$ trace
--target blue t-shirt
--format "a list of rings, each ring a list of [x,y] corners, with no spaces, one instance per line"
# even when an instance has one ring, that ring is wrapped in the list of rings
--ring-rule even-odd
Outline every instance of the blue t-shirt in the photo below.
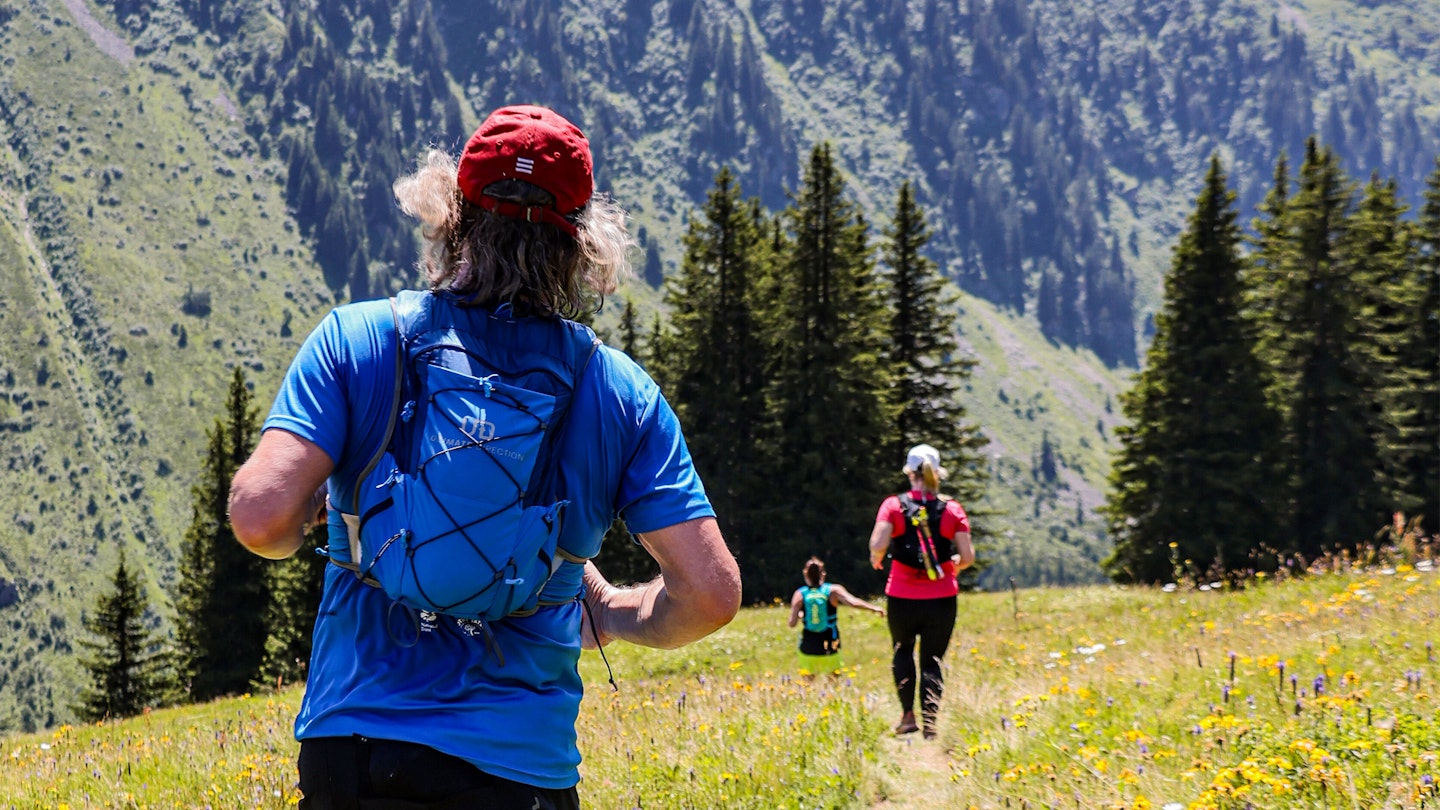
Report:
[[[380,589],[363,584],[349,571],[328,565],[306,687],[295,729],[297,739],[355,735],[418,742],[471,762],[487,773],[530,785],[561,790],[579,780],[575,725],[583,689],[579,674],[581,606],[576,602],[489,624],[504,665],[472,625],[393,604]],[[580,557],[593,557],[616,514],[623,516],[632,532],[643,533],[714,514],[692,464],[677,418],[652,379],[626,355],[602,345],[585,369],[557,446],[557,483],[568,500],[559,545]],[[388,300],[355,303],[334,309],[310,334],[287,373],[263,429],[284,429],[321,447],[335,462],[331,494],[347,489],[374,452],[388,423],[394,386],[396,335]],[[507,344],[554,347],[573,327],[554,318],[505,319],[499,334]],[[579,592],[582,566],[565,564],[545,592]],[[332,507],[329,531],[344,533],[344,524]],[[473,308],[460,317],[497,318],[488,311]],[[453,306],[442,292],[436,305]]]

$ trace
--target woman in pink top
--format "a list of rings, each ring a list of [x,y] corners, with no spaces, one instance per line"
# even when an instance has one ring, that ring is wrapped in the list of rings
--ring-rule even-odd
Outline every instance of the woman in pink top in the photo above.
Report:
[[[936,718],[943,687],[941,663],[949,643],[957,615],[958,571],[970,566],[974,560],[967,514],[957,501],[939,494],[939,487],[946,474],[935,448],[923,443],[910,450],[903,470],[910,479],[910,492],[888,498],[881,504],[869,543],[872,567],[882,569],[887,554],[892,559],[885,592],[889,600],[887,616],[894,648],[892,671],[903,713],[894,733],[905,734],[918,730],[913,709],[916,689],[915,645],[918,637],[923,732],[926,740],[936,737]]]

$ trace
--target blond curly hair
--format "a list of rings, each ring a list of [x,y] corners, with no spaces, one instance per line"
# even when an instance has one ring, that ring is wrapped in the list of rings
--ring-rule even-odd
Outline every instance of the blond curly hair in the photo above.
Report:
[[[393,191],[403,213],[420,220],[424,242],[418,264],[432,290],[448,289],[475,305],[492,307],[507,303],[519,314],[571,317],[596,309],[632,272],[627,254],[636,243],[628,229],[628,214],[610,198],[594,195],[575,219],[577,234],[573,237],[551,224],[533,223],[484,210],[465,199],[456,184],[456,159],[440,149],[431,149],[420,159],[417,171],[394,182]]]

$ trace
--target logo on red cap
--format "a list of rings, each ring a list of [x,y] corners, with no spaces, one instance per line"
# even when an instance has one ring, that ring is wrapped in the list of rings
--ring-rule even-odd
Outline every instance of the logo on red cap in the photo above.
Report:
[[[584,207],[593,192],[592,160],[588,142],[579,128],[554,111],[538,106],[521,105],[501,108],[492,113],[467,142],[458,166],[457,185],[467,200],[488,210],[533,222],[538,219],[558,226],[574,235],[577,229],[564,217]],[[555,199],[554,209],[528,207],[486,196],[482,192],[491,184],[504,179],[522,179],[549,192]]]

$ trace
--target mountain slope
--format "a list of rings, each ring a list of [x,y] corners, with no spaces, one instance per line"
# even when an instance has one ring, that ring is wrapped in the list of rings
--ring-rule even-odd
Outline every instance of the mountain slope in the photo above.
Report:
[[[5,286],[0,342],[1,488],[11,521],[0,527],[0,551],[13,631],[0,640],[0,659],[10,664],[0,676],[0,726],[31,728],[65,718],[80,673],[71,653],[82,615],[113,570],[119,545],[131,545],[130,560],[145,560],[152,605],[166,605],[164,587],[173,581],[176,544],[189,520],[189,489],[205,447],[205,431],[222,409],[224,386],[235,364],[243,364],[265,398],[274,390],[277,374],[322,309],[309,258],[275,188],[280,166],[261,158],[225,108],[225,88],[194,68],[168,72],[102,51],[70,13],[58,4],[50,13],[27,10],[5,24],[3,51],[9,56],[0,89],[5,121],[0,258]]]

